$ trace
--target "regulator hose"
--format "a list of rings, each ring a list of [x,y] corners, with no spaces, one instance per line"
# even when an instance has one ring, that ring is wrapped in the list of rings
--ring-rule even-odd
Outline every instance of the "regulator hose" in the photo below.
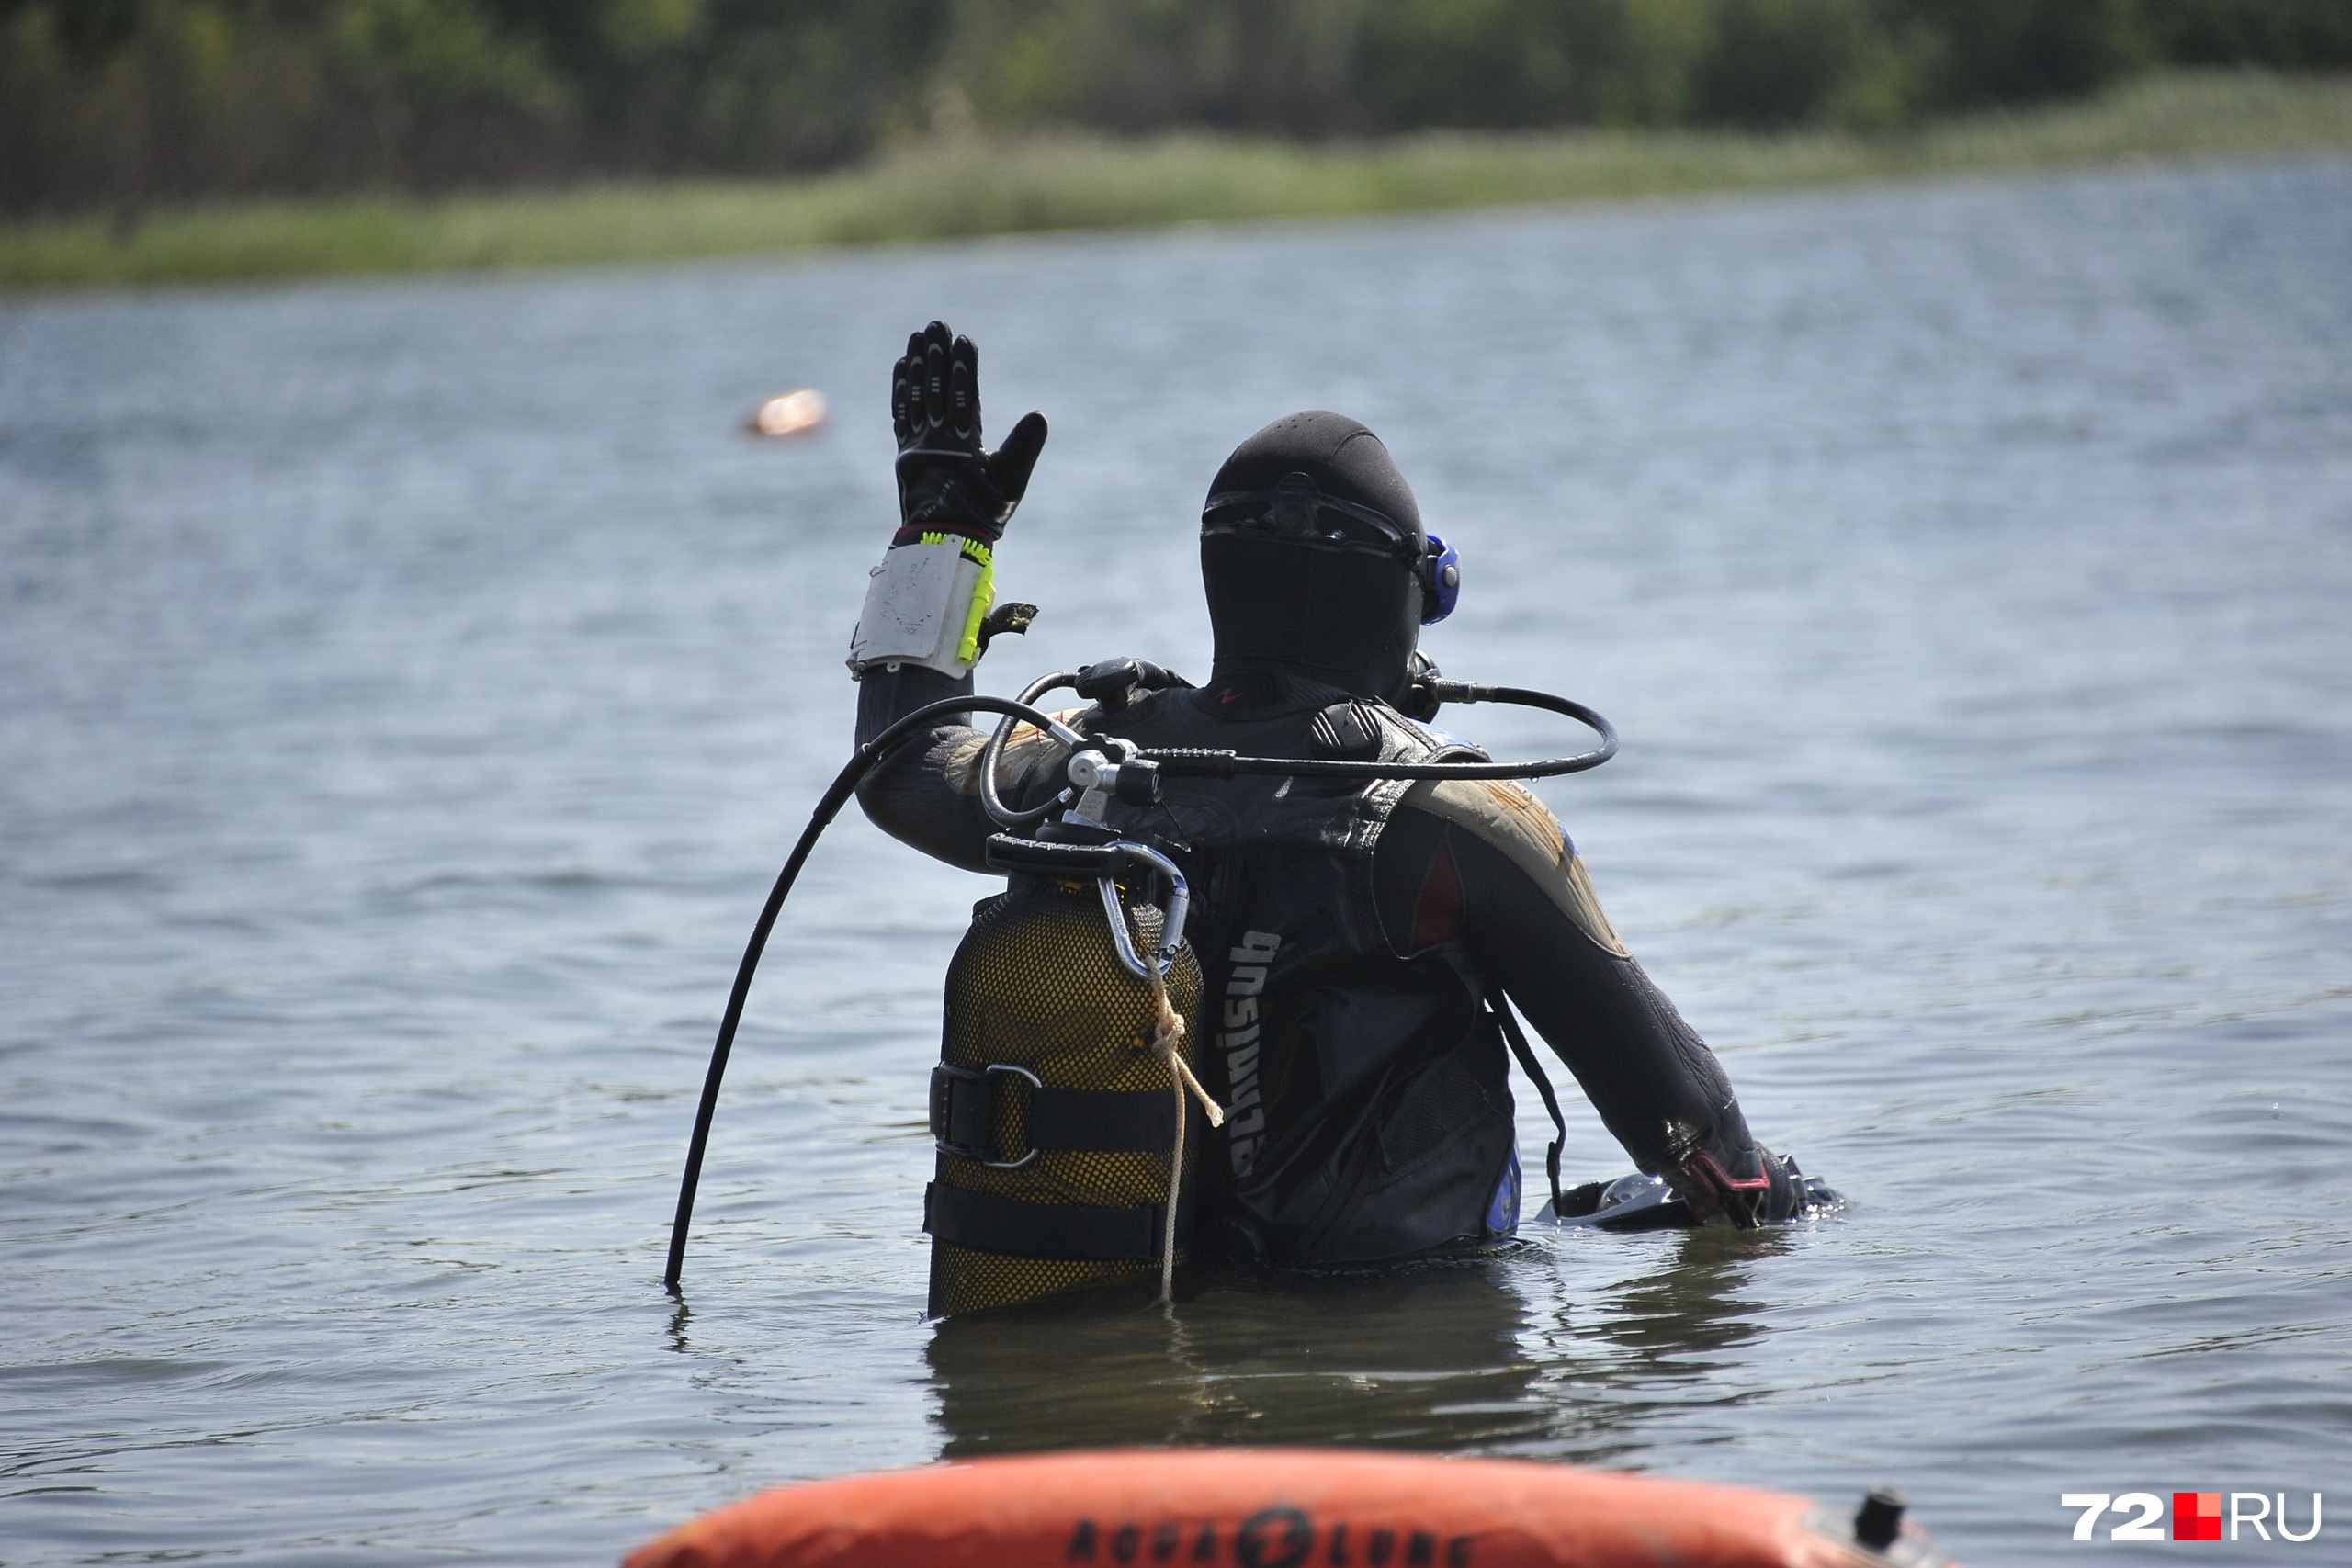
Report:
[[[1247,757],[1222,750],[1189,748],[1142,750],[1141,757],[1156,763],[1162,775],[1182,777],[1227,777],[1245,774],[1374,779],[1426,779],[1511,780],[1565,775],[1600,766],[1616,754],[1620,739],[1612,724],[1596,711],[1570,699],[1529,689],[1435,680],[1425,683],[1439,702],[1465,703],[1491,702],[1540,708],[1567,716],[1597,732],[1602,743],[1591,751],[1540,761],[1511,762],[1440,761],[1420,762]]]
[[[925,705],[899,718],[858,748],[822,795],[767,897],[741,961],[713,1049],[690,1142],[673,1225],[664,1280],[665,1290],[679,1294],[688,1229],[721,1083],[754,974],[781,908],[821,834],[871,769],[905,739],[934,721],[953,715],[984,711],[1008,715],[1027,721],[1075,747],[1085,743],[1080,736],[1045,712],[1009,699],[967,694]]]
[[[663,1286],[678,1295],[689,1225],[719,1090],[752,978],[782,906],[822,833],[875,765],[913,734],[946,716],[987,712],[1030,723],[1076,750],[1089,745],[1088,739],[1028,702],[975,694],[947,698],[908,713],[858,748],[821,796],[767,897],[741,961],[712,1052],[686,1156],[670,1240]],[[1207,749],[1169,749],[1139,752],[1166,776],[1227,777],[1244,774],[1377,779],[1524,779],[1563,775],[1600,766],[1617,752],[1620,739],[1603,716],[1573,700],[1528,689],[1434,680],[1426,683],[1439,702],[1495,702],[1539,708],[1565,715],[1595,730],[1602,744],[1589,752],[1532,761],[1510,762],[1443,761],[1419,762],[1250,757]],[[1069,679],[1057,676],[1033,684],[1023,695],[1035,696]]]

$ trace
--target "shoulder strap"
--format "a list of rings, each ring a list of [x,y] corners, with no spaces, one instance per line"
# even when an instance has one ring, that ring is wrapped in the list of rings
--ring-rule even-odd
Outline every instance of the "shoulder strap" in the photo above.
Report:
[[[1565,1122],[1555,1090],[1539,1060],[1530,1045],[1500,987],[1491,987],[1486,998],[1497,1020],[1514,1058],[1538,1092],[1553,1123],[1555,1134],[1546,1151],[1546,1166],[1549,1188],[1555,1214],[1565,1211],[1560,1178],[1560,1164],[1566,1134]]]

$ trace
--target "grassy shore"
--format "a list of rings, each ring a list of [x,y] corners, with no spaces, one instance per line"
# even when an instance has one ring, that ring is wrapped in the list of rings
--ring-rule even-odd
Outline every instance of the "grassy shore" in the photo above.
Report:
[[[1429,134],[1377,141],[1312,146],[1186,136],[1136,142],[1064,140],[922,147],[854,171],[802,181],[653,183],[420,201],[378,198],[198,207],[155,213],[131,228],[96,218],[0,226],[0,289],[638,261],[1033,231],[1165,225],[1189,221],[1331,216],[1822,184],[1867,178],[2352,147],[2352,80],[2229,73],[2154,76],[2087,103],[1945,121],[1899,134],[1577,131],[1487,135]]]

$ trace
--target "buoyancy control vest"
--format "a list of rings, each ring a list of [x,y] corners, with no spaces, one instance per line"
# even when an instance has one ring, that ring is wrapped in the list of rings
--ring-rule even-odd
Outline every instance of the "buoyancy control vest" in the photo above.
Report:
[[[1154,843],[1185,869],[1195,899],[1187,930],[1204,971],[1203,1077],[1227,1111],[1201,1168],[1195,1253],[1218,1261],[1294,1268],[1374,1263],[1508,1231],[1515,1221],[1515,1144],[1505,1053],[1474,957],[1460,937],[1406,958],[1392,950],[1374,905],[1373,856],[1384,827],[1411,782],[1256,775],[1217,780],[1170,778],[1158,805],[1114,807],[1109,821],[1123,836]],[[1472,747],[1440,740],[1385,705],[1285,674],[1276,702],[1240,717],[1220,712],[1213,694],[1193,688],[1147,694],[1091,727],[1150,749],[1217,748],[1260,756],[1415,761],[1484,758]]]

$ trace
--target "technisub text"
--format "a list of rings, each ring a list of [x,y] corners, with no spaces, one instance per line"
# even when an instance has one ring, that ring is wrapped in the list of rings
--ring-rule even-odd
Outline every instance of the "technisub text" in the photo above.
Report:
[[[1240,943],[1229,951],[1229,961],[1234,966],[1226,987],[1218,1043],[1225,1063],[1228,1097],[1226,1108],[1233,1172],[1238,1176],[1249,1175],[1266,1123],[1257,1084],[1260,1050],[1259,997],[1264,988],[1269,967],[1280,945],[1280,938],[1272,933],[1252,931],[1242,933]]]
[[[1077,1522],[1066,1548],[1065,1562],[1120,1568],[1132,1564],[1231,1565],[1235,1568],[1299,1568],[1321,1546],[1317,1562],[1340,1568],[1467,1568],[1473,1560],[1474,1538],[1467,1534],[1445,1535],[1408,1526],[1371,1526],[1340,1518],[1320,1526],[1305,1511],[1292,1506],[1261,1508],[1231,1527],[1165,1520],[1148,1525],[1131,1521],[1102,1523],[1088,1517]]]
[[[2062,1507],[2081,1510],[2071,1537],[2075,1541],[2202,1541],[2272,1540],[2301,1543],[2318,1539],[2323,1528],[2323,1494],[2312,1492],[2307,1522],[2300,1530],[2290,1524],[2288,1493],[2171,1492],[2167,1534],[2166,1498],[2154,1493],[2065,1493],[2059,1499]]]

